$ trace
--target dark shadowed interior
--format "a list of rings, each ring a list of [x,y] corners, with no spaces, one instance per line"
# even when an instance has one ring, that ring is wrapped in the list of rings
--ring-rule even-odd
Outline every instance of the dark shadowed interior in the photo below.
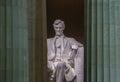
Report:
[[[54,20],[56,19],[60,19],[64,21],[66,26],[64,33],[66,36],[70,37],[74,37],[74,38],[82,43],[84,43],[84,0],[67,0],[69,1],[65,0],[47,0],[47,36],[48,38],[53,37],[54,37],[54,32],[53,27],[52,25]]]

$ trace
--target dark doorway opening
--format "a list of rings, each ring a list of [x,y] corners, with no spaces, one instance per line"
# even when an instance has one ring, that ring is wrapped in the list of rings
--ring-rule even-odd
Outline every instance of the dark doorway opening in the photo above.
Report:
[[[47,38],[53,37],[54,36],[54,32],[53,27],[52,25],[54,20],[56,19],[60,19],[64,21],[65,23],[66,28],[65,29],[64,34],[69,37],[73,37],[80,42],[84,44],[84,0],[68,0],[70,1],[64,0],[47,0]]]

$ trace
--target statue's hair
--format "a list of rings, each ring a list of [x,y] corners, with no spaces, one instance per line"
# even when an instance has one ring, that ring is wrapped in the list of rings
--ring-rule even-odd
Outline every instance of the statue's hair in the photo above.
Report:
[[[56,25],[62,24],[65,29],[65,26],[64,21],[60,20],[61,19],[56,19],[53,24],[53,26],[58,26]]]

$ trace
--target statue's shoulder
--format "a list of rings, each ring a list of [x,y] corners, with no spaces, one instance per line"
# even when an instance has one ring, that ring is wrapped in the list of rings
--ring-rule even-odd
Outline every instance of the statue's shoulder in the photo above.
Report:
[[[68,40],[71,40],[69,41],[76,40],[72,37],[66,37]]]
[[[54,39],[54,37],[52,38],[47,38],[47,44],[49,44],[53,43]]]
[[[54,39],[55,38],[47,38],[47,41],[50,41]]]
[[[80,47],[83,47],[83,44],[82,43],[77,41],[75,38],[71,37],[66,37],[67,40],[72,44],[76,44]]]

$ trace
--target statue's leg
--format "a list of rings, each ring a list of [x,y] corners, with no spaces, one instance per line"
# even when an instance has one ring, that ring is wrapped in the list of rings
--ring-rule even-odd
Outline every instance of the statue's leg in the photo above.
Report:
[[[57,64],[56,77],[56,82],[63,82],[64,80],[65,67],[65,63],[60,62],[60,63]]]

